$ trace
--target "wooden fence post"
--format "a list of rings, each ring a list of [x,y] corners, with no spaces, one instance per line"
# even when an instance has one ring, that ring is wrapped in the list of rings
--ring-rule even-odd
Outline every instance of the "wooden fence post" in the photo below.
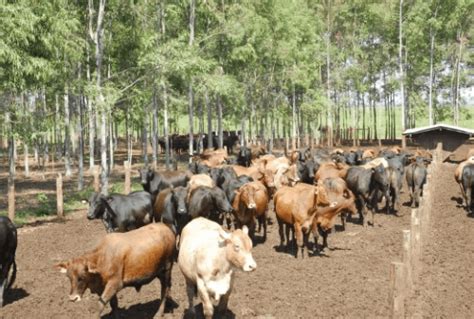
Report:
[[[405,293],[404,280],[404,267],[403,263],[399,262],[392,262],[390,270],[390,281],[391,287],[390,292],[391,314],[391,318],[404,318],[404,311],[405,313],[404,304]]]
[[[411,291],[412,287],[412,274],[411,253],[411,234],[410,230],[403,230],[403,263],[405,266],[405,279],[406,287],[408,291]]]
[[[99,191],[100,193],[100,189],[99,172],[100,168],[98,165],[93,167],[93,176],[94,180],[93,184],[94,188],[94,191],[98,193]]]
[[[125,180],[124,191],[125,195],[129,194],[131,191],[131,166],[128,161],[124,161],[125,176]]]
[[[413,274],[411,278],[415,278],[418,270],[418,263],[421,246],[420,229],[419,209],[412,209],[411,216],[411,244],[412,252],[411,257]]]
[[[63,218],[64,218],[63,198],[63,183],[62,174],[58,172],[58,176],[56,180],[56,184],[57,204],[57,213],[58,217]]]

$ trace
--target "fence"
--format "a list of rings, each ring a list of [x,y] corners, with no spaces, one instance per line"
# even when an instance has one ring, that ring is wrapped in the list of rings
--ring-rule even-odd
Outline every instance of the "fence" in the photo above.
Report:
[[[390,269],[390,294],[389,299],[391,310],[391,318],[405,318],[405,302],[412,293],[414,284],[417,280],[420,273],[420,259],[422,252],[423,242],[429,229],[431,212],[433,203],[433,196],[432,176],[435,175],[440,165],[442,157],[441,151],[443,146],[438,142],[438,146],[433,156],[433,160],[427,169],[427,179],[423,189],[421,200],[418,208],[412,209],[411,214],[411,226],[409,230],[403,230],[403,250],[401,262],[392,262]]]

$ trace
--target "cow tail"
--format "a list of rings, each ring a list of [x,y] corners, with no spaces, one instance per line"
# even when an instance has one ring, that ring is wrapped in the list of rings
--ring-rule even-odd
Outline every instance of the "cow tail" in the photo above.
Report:
[[[7,289],[11,288],[14,283],[16,278],[17,268],[15,260],[13,260],[13,270],[10,280],[9,279]]]

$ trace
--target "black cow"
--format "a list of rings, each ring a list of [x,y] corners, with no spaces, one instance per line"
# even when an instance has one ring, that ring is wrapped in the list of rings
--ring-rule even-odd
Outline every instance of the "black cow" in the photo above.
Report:
[[[464,191],[464,193],[466,196],[465,200],[466,202],[466,208],[469,214],[474,214],[474,199],[473,201],[474,195],[474,164],[467,164],[463,169],[461,178],[462,182],[462,186]]]
[[[3,299],[5,291],[11,287],[15,281],[17,269],[15,260],[15,256],[17,245],[17,233],[16,228],[9,218],[4,216],[0,216],[0,308],[3,307],[4,301]],[[8,278],[10,270],[13,265],[13,270],[10,279]]]
[[[364,226],[367,227],[367,205],[369,205],[372,216],[372,225],[375,226],[374,221],[374,211],[376,208],[378,197],[377,195],[379,191],[389,200],[389,179],[382,164],[374,168],[353,167],[349,168],[346,178],[346,181],[349,188],[354,194],[357,200],[358,209],[360,213],[360,218]]]
[[[309,184],[314,184],[314,178],[315,174],[319,168],[320,165],[313,159],[307,159],[305,162],[297,161],[297,167],[298,175],[300,179],[301,182]]]
[[[252,157],[252,153],[250,149],[244,146],[242,146],[237,156],[237,164],[245,167],[249,167],[251,164]]]
[[[205,217],[221,224],[223,223],[224,215],[232,213],[233,209],[226,196],[223,190],[218,187],[213,187],[199,186],[191,192],[188,201],[188,211],[191,218]]]
[[[185,225],[191,220],[188,210],[186,201],[189,188],[180,186],[175,188],[168,188],[159,193],[154,203],[153,210],[154,218],[155,222],[162,222],[170,226],[173,231],[177,234],[180,234]]]
[[[223,189],[229,202],[229,203],[233,203],[236,193],[236,192],[239,188],[245,184],[253,181],[253,178],[249,176],[245,175],[241,175],[235,179],[231,179],[227,180],[223,183],[221,188]]]
[[[422,196],[423,186],[426,182],[427,171],[426,166],[425,159],[421,157],[417,157],[415,162],[411,163],[408,167],[406,173],[406,179],[410,193],[410,198],[411,206],[418,207],[419,205],[420,197]]]
[[[141,182],[144,190],[151,194],[155,196],[163,189],[172,187],[185,186],[189,180],[192,174],[188,171],[168,171],[156,172],[150,168],[144,168],[140,170]]]
[[[189,171],[193,174],[210,174],[211,170],[212,169],[208,166],[199,162],[195,161],[194,161],[188,165],[188,167]]]
[[[108,196],[98,193],[93,193],[89,199],[89,211],[87,217],[89,220],[101,218],[108,233],[113,231],[124,232],[135,229],[150,223],[152,220],[152,196],[148,193],[144,191],[139,191],[137,192],[133,192],[127,195],[117,194],[112,194]]]
[[[230,166],[223,166],[225,167],[213,168],[211,169],[210,176],[213,180],[216,186],[220,187],[222,190],[222,185],[227,181],[229,181],[233,179],[237,179],[237,174],[236,174],[234,169]]]

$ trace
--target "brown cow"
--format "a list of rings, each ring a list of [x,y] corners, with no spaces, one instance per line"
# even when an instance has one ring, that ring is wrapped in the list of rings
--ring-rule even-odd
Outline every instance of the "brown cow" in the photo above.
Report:
[[[367,149],[363,151],[362,158],[364,160],[368,160],[372,159],[376,157],[376,151],[373,149]]]
[[[325,162],[320,165],[320,166],[318,170],[315,175],[315,180],[316,184],[319,180],[323,180],[327,178],[335,178],[339,177],[341,178],[345,178],[347,174],[347,172],[350,167],[349,165],[343,163]]]
[[[161,223],[154,223],[126,233],[115,233],[107,234],[94,250],[79,257],[56,265],[62,272],[67,274],[71,284],[69,299],[73,301],[80,301],[85,290],[89,288],[91,292],[100,295],[99,316],[103,311],[105,306],[109,301],[113,312],[117,317],[118,303],[116,294],[125,287],[135,287],[137,291],[144,285],[159,277],[161,285],[161,301],[158,311],[159,317],[163,314],[171,283],[171,273],[175,249],[175,235],[169,227]]]
[[[200,153],[200,159],[201,159],[200,163],[209,167],[216,167],[220,165],[224,164],[227,162],[228,156],[227,151],[224,149],[218,149],[214,150],[210,149],[206,149],[201,155]]]
[[[233,203],[234,213],[236,225],[236,228],[242,228],[245,224],[249,229],[249,233],[250,237],[254,242],[255,238],[254,239],[256,224],[255,219],[258,220],[259,227],[258,231],[259,233],[263,224],[263,241],[266,241],[267,226],[266,221],[266,213],[268,205],[269,197],[266,187],[260,181],[255,181],[243,185],[236,193]]]
[[[274,207],[279,227],[280,243],[280,247],[284,247],[285,238],[284,229],[286,226],[286,245],[288,248],[290,227],[293,226],[295,234],[297,246],[301,247],[301,255],[304,256],[304,247],[308,245],[308,238],[311,228],[316,210],[317,204],[330,204],[328,203],[318,203],[318,187],[303,183],[290,187],[286,186],[279,189],[274,196]],[[297,257],[298,249],[295,252],[295,257]]]
[[[464,188],[462,184],[462,173],[465,166],[469,164],[474,164],[474,155],[472,155],[462,162],[456,167],[454,176],[456,181],[459,184],[461,191],[462,196],[464,203],[468,204],[467,203],[467,195],[464,190]],[[469,152],[469,156],[470,154],[472,152]]]
[[[315,249],[318,244],[318,232],[323,238],[323,245],[321,250],[327,247],[327,234],[334,225],[335,218],[339,213],[345,213],[354,214],[357,212],[357,208],[355,204],[355,197],[352,192],[348,189],[346,182],[340,178],[327,178],[322,183],[322,188],[319,188],[318,193],[318,201],[324,204],[319,206],[314,217],[312,229],[315,242]],[[345,220],[343,215],[341,214],[341,219],[345,229]],[[327,203],[331,203],[328,206]]]

